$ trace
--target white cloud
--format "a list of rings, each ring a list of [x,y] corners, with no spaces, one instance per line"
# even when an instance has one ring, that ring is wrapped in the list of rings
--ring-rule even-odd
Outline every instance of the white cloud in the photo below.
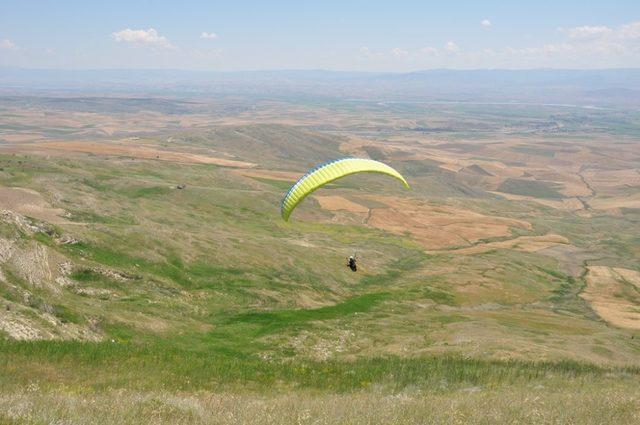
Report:
[[[420,53],[424,54],[425,55],[436,55],[438,54],[438,50],[437,49],[433,47],[428,46],[421,49],[420,48]]]
[[[507,47],[505,50],[506,53],[510,55],[542,56],[547,56],[561,53],[565,53],[574,49],[573,45],[566,43],[561,43],[557,44],[548,44],[541,46],[537,47],[517,48]]]
[[[459,51],[459,47],[456,43],[452,41],[447,41],[449,42],[445,43],[444,48],[447,52],[451,53],[455,53]]]
[[[563,68],[575,68],[640,67],[640,21],[614,27],[604,26],[583,26],[559,28],[554,40],[545,44],[513,45],[506,48],[504,44],[481,46],[477,49],[462,48],[453,40],[448,41],[441,47],[436,48],[431,46],[414,49],[408,49],[397,47],[383,52],[363,46],[360,50],[360,58],[375,59],[376,64],[383,64],[391,69],[400,67],[416,69],[430,67],[456,67],[467,68],[480,67],[533,68],[540,67]],[[527,43],[533,43],[531,38]]]
[[[365,46],[362,46],[359,50],[360,54],[366,58],[371,59],[378,59],[383,57],[384,55],[383,53],[377,52],[372,51],[372,50]]]
[[[566,33],[570,38],[575,39],[591,39],[600,37],[612,34],[615,31],[610,28],[605,26],[583,26],[579,27],[569,28],[565,29],[561,28],[560,30]]]
[[[485,28],[491,27],[491,22],[487,19],[485,19],[480,22],[480,23],[482,27],[487,27]]]
[[[640,22],[633,22],[621,26],[615,29],[604,26],[584,26],[569,28],[559,28],[559,30],[567,34],[571,39],[580,40],[627,40],[640,38]]]
[[[540,53],[545,54],[553,54],[566,52],[574,49],[573,45],[566,43],[559,43],[557,44],[548,44],[544,45],[538,49]]]
[[[128,28],[126,29],[112,33],[111,36],[115,41],[131,44],[137,47],[142,46],[156,47],[161,48],[172,49],[176,48],[163,36],[160,36],[154,28],[150,28],[147,30],[142,29],[134,30]]]
[[[202,32],[201,31],[200,38],[205,39],[218,39],[219,37],[216,33],[210,32]]]
[[[562,50],[570,50],[567,46],[576,52],[576,55],[584,58],[598,55],[602,58],[609,60],[617,56],[621,57],[640,53],[640,46],[638,42],[640,39],[640,22],[634,22],[613,28],[605,26],[583,26],[568,28],[559,28],[559,30],[567,35],[569,39],[569,43],[561,43],[565,46]]]
[[[640,38],[640,22],[634,22],[614,28],[602,25],[594,26],[587,25],[568,28],[557,28],[560,32],[566,35],[565,41],[539,46],[520,48],[507,47],[504,51],[507,56],[517,56],[534,58],[551,57],[556,61],[567,60],[573,60],[593,63],[598,60],[602,67],[610,66],[611,60],[625,58],[629,59],[640,52],[640,46],[638,42]]]
[[[218,48],[219,49],[208,49],[202,50],[198,49],[188,50],[187,54],[190,54],[194,58],[201,60],[206,59],[217,59],[221,58],[223,54],[223,50]]]
[[[621,26],[617,33],[618,37],[624,39],[636,39],[640,38],[640,22],[635,22]]]
[[[14,50],[18,50],[18,48],[11,40],[7,39],[1,39],[0,42],[0,49]]]
[[[394,56],[397,57],[407,57],[409,54],[409,52],[405,50],[398,47],[391,49],[390,53]]]

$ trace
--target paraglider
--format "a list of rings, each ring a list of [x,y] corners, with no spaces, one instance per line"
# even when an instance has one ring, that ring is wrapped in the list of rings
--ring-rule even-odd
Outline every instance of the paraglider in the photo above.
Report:
[[[298,204],[306,198],[311,193],[325,185],[345,176],[358,173],[379,173],[391,176],[402,182],[406,188],[410,188],[408,184],[401,174],[391,167],[381,162],[369,159],[355,158],[344,158],[322,164],[310,170],[297,181],[289,190],[284,197],[281,204],[281,215],[284,220],[288,221],[291,214]]]
[[[348,260],[347,266],[352,270],[350,271],[356,272],[357,270],[356,256],[354,253],[354,255],[349,257]]]
[[[391,167],[381,162],[369,159],[353,158],[344,158],[322,164],[310,170],[297,181],[289,190],[285,195],[281,203],[281,215],[284,221],[288,221],[293,211],[305,198],[316,190],[329,183],[348,175],[359,173],[378,173],[390,176],[402,182],[405,187],[409,188],[408,184],[401,174]],[[348,257],[347,265],[353,272],[357,271],[356,255]]]

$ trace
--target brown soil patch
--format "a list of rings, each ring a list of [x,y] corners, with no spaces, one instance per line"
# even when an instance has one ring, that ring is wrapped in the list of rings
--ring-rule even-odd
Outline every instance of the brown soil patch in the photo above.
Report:
[[[554,199],[544,199],[506,193],[493,191],[488,192],[495,194],[509,200],[526,201],[534,202],[542,205],[561,210],[570,211],[577,211],[584,208],[583,204],[576,198],[569,198],[556,200]]]
[[[364,152],[363,147],[366,146],[371,146],[376,145],[370,141],[361,137],[353,136],[349,136],[347,140],[341,143],[339,147],[340,151],[345,152],[362,154]]]
[[[629,269],[619,268],[614,268],[614,270],[620,277],[633,285],[639,289],[640,289],[640,271],[633,270]]]
[[[523,169],[506,165],[502,162],[496,161],[470,160],[462,158],[455,159],[440,155],[430,155],[424,158],[440,162],[439,168],[456,173],[459,178],[467,179],[472,186],[480,186],[486,189],[496,190],[505,179],[522,177],[524,173]]]
[[[554,181],[560,184],[564,187],[558,190],[560,193],[567,197],[588,197],[592,195],[591,190],[581,181],[571,180],[567,180],[561,181]]]
[[[640,195],[628,195],[630,196],[618,197],[597,197],[589,200],[589,203],[592,208],[602,210],[612,210],[620,208],[640,208]]]
[[[478,165],[488,173],[494,176],[499,177],[502,179],[513,178],[517,178],[521,177],[524,173],[523,169],[518,167],[507,165],[502,162],[498,161],[469,161],[468,164],[476,163]]]
[[[629,285],[640,290],[640,272],[633,270],[603,266],[589,266],[586,278],[587,286],[581,297],[589,302],[598,315],[606,321],[616,326],[629,329],[640,330],[640,304],[628,296],[624,296],[625,286],[628,292],[634,288],[628,288]]]
[[[19,134],[0,134],[0,140],[3,140],[7,142],[14,143],[28,142],[37,140],[43,138],[42,134],[38,133],[21,133]]]
[[[635,169],[622,169],[620,170],[588,170],[583,173],[585,177],[596,190],[596,191],[609,190],[626,186],[631,187],[636,187],[640,186],[640,173]]]
[[[8,209],[29,217],[55,224],[66,223],[65,219],[61,217],[65,210],[56,208],[52,208],[50,204],[44,199],[40,193],[30,189],[15,187],[0,187],[0,209]]]
[[[343,197],[339,196],[315,196],[319,203],[322,208],[331,211],[345,210],[345,211],[357,213],[368,213],[370,209],[365,206],[349,200]]]
[[[85,153],[108,156],[129,156],[137,158],[150,159],[156,159],[166,161],[189,163],[211,164],[228,167],[241,168],[250,168],[257,165],[253,163],[222,158],[214,157],[206,155],[163,150],[148,146],[132,145],[121,143],[103,142],[99,143],[95,142],[74,142],[50,142],[36,143],[25,146],[22,148],[32,147],[40,150],[67,151]]]
[[[448,250],[447,253],[466,254],[475,254],[485,252],[494,249],[512,249],[524,252],[535,252],[560,245],[569,245],[569,240],[562,236],[555,234],[549,234],[540,236],[523,236],[512,239],[481,244],[472,247],[453,250]]]
[[[447,163],[446,163],[438,165],[440,166],[438,167],[447,171],[458,172],[463,168],[463,166],[459,164]]]
[[[482,239],[511,236],[510,227],[515,227],[530,230],[532,226],[527,222],[508,218],[489,216],[468,210],[464,210],[448,206],[436,206],[395,197],[371,196],[366,198],[386,204],[389,208],[373,208],[367,221],[369,225],[400,235],[409,235],[427,250],[434,250],[471,245]]]

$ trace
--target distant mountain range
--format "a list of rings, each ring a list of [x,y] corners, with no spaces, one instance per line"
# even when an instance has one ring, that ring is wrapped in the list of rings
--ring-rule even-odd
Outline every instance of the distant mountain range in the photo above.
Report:
[[[640,69],[567,70],[551,69],[511,70],[458,70],[440,69],[403,73],[377,73],[310,70],[243,71],[235,72],[171,70],[60,70],[0,68],[0,92],[48,91],[75,92],[128,92],[176,94],[183,93],[209,95],[248,95],[264,97],[285,98],[301,96],[323,99],[346,100],[397,101],[523,102],[571,104],[601,106],[640,107]]]

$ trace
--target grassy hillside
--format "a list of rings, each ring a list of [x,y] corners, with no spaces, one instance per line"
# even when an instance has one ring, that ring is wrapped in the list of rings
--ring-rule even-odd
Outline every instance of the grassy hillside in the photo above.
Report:
[[[0,421],[45,423],[56,421],[134,424],[141,414],[159,423],[310,423],[321,417],[328,423],[415,422],[415,417],[434,422],[603,422],[632,423],[638,419],[640,339],[634,324],[640,283],[636,280],[640,226],[635,213],[637,191],[633,140],[615,145],[620,159],[613,160],[595,135],[555,148],[551,157],[535,146],[540,135],[514,140],[445,135],[433,140],[411,121],[416,108],[385,123],[379,137],[362,138],[368,128],[311,119],[321,110],[311,107],[304,124],[230,124],[147,132],[139,138],[105,140],[92,151],[56,139],[12,144],[0,152],[0,393]],[[300,206],[288,224],[279,219],[279,199],[296,177],[314,163],[349,154],[373,156],[391,163],[409,178],[411,192],[378,175],[352,176],[328,186]],[[345,258],[355,251],[361,260],[358,274],[345,268]],[[457,111],[472,126],[473,112]],[[318,131],[322,123],[342,130]],[[612,272],[606,282],[593,273]]]

